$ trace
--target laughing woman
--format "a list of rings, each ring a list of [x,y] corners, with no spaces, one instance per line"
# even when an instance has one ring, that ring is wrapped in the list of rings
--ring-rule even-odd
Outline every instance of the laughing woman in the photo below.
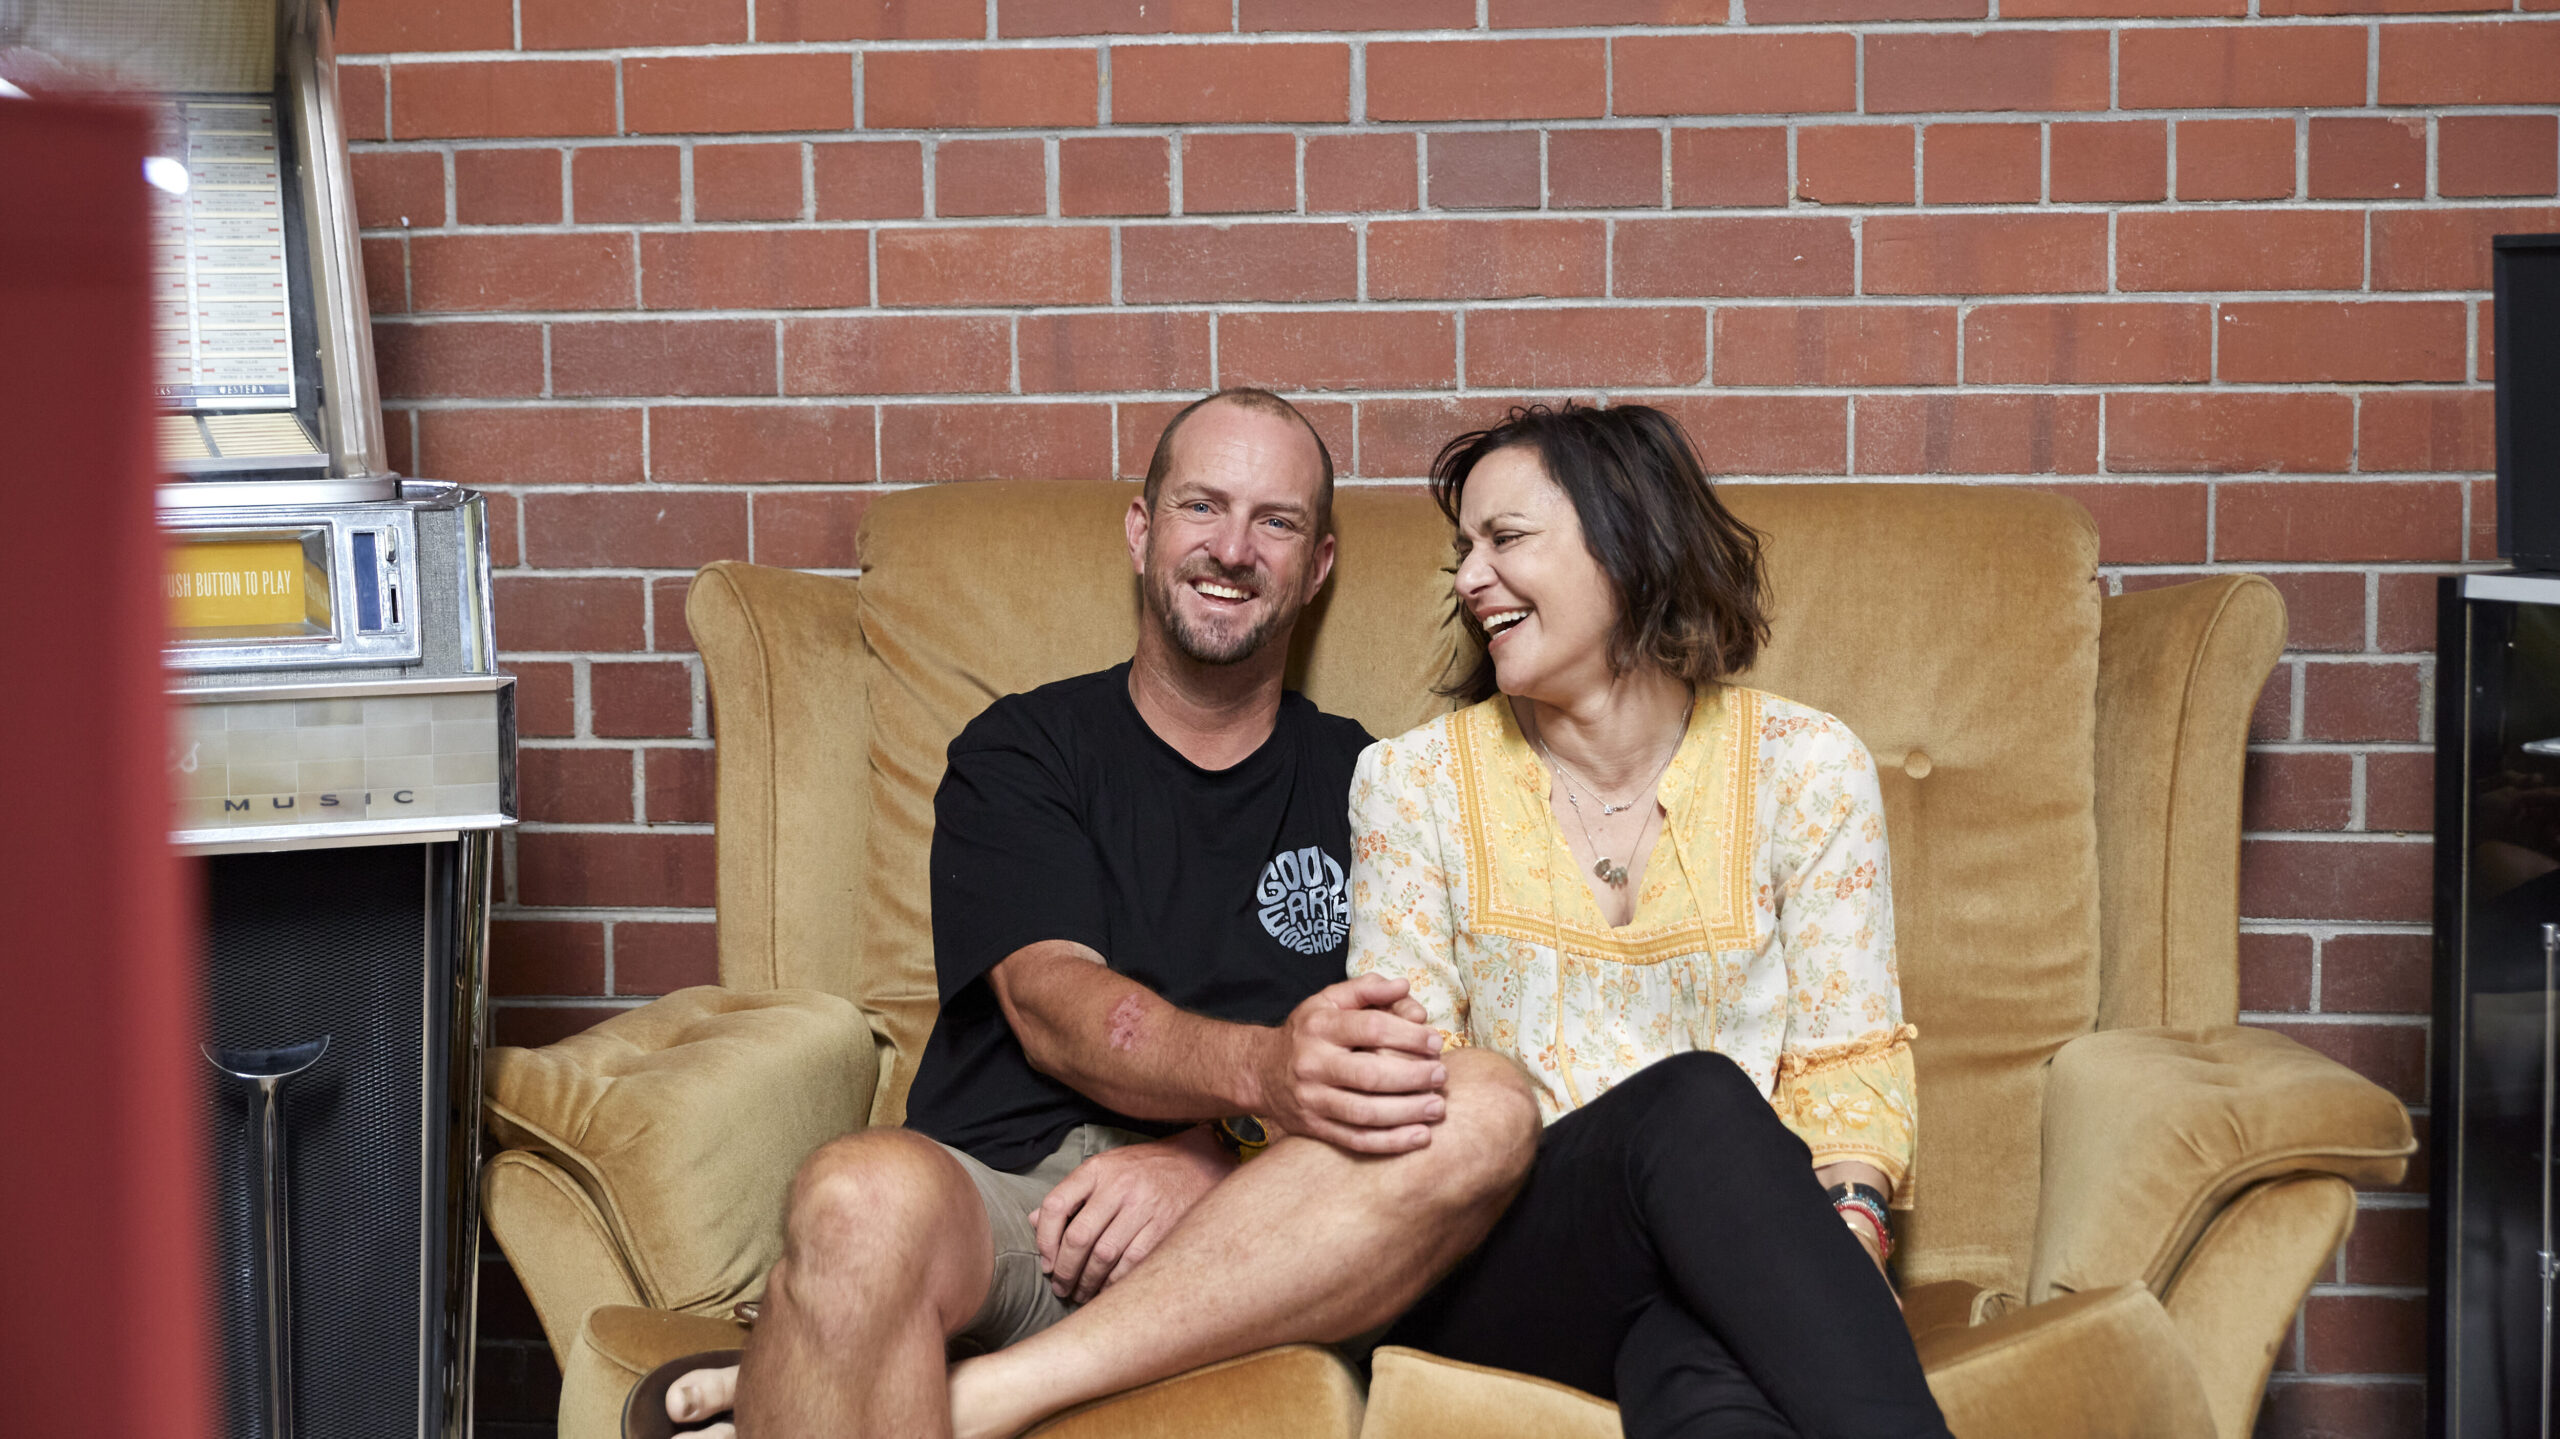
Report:
[[[1449,1041],[1509,1053],[1531,1072],[1550,1123],[1527,1191],[1485,1246],[1388,1337],[1447,1357],[1523,1370],[1619,1400],[1627,1435],[1945,1435],[1881,1268],[1892,1247],[1890,1206],[1910,1193],[1916,1115],[1909,1028],[1901,1019],[1882,802],[1868,753],[1842,722],[1732,682],[1765,638],[1758,538],[1718,502],[1686,437],[1660,410],[1570,406],[1517,410],[1501,425],[1453,440],[1434,467],[1434,494],[1457,527],[1456,610],[1487,650],[1460,693],[1475,704],[1366,751],[1354,777],[1351,970],[1403,977]]]

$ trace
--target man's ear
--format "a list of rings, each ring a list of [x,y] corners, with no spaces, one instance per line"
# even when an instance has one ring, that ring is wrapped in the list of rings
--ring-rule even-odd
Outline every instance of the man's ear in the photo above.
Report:
[[[1327,582],[1336,557],[1336,536],[1328,530],[1317,541],[1311,573],[1311,579],[1306,598],[1311,601]]]
[[[1143,576],[1145,547],[1151,524],[1151,515],[1143,495],[1133,499],[1124,517],[1124,526],[1133,572]]]

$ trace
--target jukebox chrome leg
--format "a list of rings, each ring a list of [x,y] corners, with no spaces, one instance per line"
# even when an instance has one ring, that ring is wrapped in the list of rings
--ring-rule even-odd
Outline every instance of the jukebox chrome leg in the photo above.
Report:
[[[265,1439],[294,1439],[290,1309],[289,1221],[285,1137],[281,1098],[282,1084],[316,1064],[330,1046],[330,1037],[274,1049],[202,1047],[206,1058],[222,1072],[252,1088],[247,1121],[247,1151],[252,1172],[253,1253],[262,1313],[264,1372],[262,1414]]]

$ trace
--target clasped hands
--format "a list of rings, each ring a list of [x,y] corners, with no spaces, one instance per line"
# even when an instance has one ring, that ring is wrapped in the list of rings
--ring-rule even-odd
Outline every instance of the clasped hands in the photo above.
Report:
[[[1256,1037],[1246,1077],[1251,1111],[1277,1134],[1305,1135],[1357,1154],[1392,1155],[1423,1148],[1446,1111],[1443,1041],[1403,981],[1369,974],[1331,985],[1300,1004],[1281,1025]],[[1162,1140],[1109,1150],[1082,1163],[1029,1214],[1054,1294],[1081,1305],[1140,1264],[1201,1198],[1234,1167],[1203,1126]]]

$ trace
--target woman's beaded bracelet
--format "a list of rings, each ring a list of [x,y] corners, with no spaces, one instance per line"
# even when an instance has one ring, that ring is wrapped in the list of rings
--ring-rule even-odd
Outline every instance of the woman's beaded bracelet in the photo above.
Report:
[[[1874,1226],[1881,1256],[1890,1259],[1894,1246],[1888,1211],[1882,1195],[1869,1186],[1854,1183],[1830,1187],[1829,1192],[1835,1211],[1846,1215],[1852,1211],[1865,1218]]]

